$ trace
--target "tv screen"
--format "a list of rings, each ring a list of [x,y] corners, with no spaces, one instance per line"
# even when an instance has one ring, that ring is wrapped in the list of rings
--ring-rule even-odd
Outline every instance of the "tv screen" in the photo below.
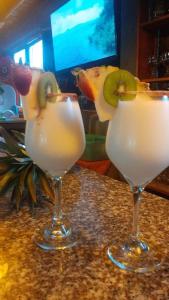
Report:
[[[116,26],[115,17],[114,0],[70,0],[51,14],[51,23],[53,43],[54,53],[55,71],[59,71],[71,68],[117,55],[117,47]]]

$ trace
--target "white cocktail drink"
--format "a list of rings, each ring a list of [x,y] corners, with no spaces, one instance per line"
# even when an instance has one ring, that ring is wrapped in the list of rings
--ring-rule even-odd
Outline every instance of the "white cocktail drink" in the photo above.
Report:
[[[60,96],[57,102],[57,97],[55,103],[47,102],[46,108],[41,111],[40,116],[32,120],[27,121],[25,142],[27,151],[36,164],[41,168],[46,171],[52,176],[63,176],[67,170],[69,170],[84,151],[85,141],[83,125],[79,106],[77,101],[73,101],[68,97],[63,102]]]
[[[121,243],[118,236],[117,241],[113,240],[108,249],[108,255],[113,263],[122,269],[137,272],[144,272],[153,270],[161,265],[160,253],[157,254],[153,243],[149,246],[139,233],[138,221],[139,215],[139,207],[141,200],[141,195],[147,183],[151,181],[165,169],[169,166],[169,91],[151,91],[148,82],[142,82],[126,70],[110,67],[112,66],[104,66],[91,68],[85,70],[81,69],[74,72],[77,79],[77,84],[79,88],[86,96],[95,101],[96,108],[100,121],[109,121],[109,124],[106,139],[106,151],[111,161],[123,175],[129,184],[133,197],[133,223],[131,233],[127,239]]]
[[[21,95],[24,118],[26,120],[25,141],[26,150],[33,162],[30,165],[31,173],[25,174],[27,182],[31,185],[30,193],[35,203],[36,201],[37,191],[42,190],[42,194],[47,201],[47,195],[50,196],[49,202],[53,204],[52,220],[49,225],[41,230],[37,230],[34,240],[38,246],[45,250],[65,249],[74,246],[77,242],[77,233],[73,233],[69,221],[62,212],[61,202],[62,194],[62,178],[65,174],[75,163],[81,156],[85,148],[85,135],[81,112],[78,102],[77,95],[72,93],[62,93],[55,77],[54,73],[44,71],[36,68],[31,69],[27,66],[18,64],[19,65],[12,64],[13,82],[14,86]],[[28,176],[33,173],[39,176]],[[45,171],[47,176],[43,175]],[[35,168],[34,164],[38,165]],[[30,177],[32,181],[28,180]],[[36,184],[38,187],[36,190]]]
[[[154,178],[169,165],[169,101],[165,101],[165,95],[163,100],[152,100],[145,93],[141,93],[132,101],[119,101],[118,107],[114,112],[112,120],[109,123],[106,142],[106,146],[107,154],[119,170],[133,186],[143,186]]]
[[[61,204],[61,197],[62,177],[74,164],[82,155],[85,147],[85,136],[81,113],[76,94],[59,93],[57,94],[52,94],[51,98],[47,98],[45,107],[40,109],[39,113],[36,117],[27,120],[26,127],[25,141],[26,149],[34,162],[52,178],[53,185],[55,193],[54,202],[54,209],[52,218],[52,222],[49,226],[42,229],[42,231],[37,231],[35,239],[36,244],[43,249],[48,250],[63,249],[71,247],[77,243],[77,238],[76,234],[73,234],[69,221],[62,213]]]
[[[153,179],[169,166],[169,93],[166,91],[142,91],[133,92],[136,96],[132,101],[119,101],[117,108],[114,109],[111,121],[110,119],[106,140],[106,150],[108,155],[111,160],[127,180],[133,193],[134,206],[133,215],[133,222],[132,231],[128,239],[123,244],[112,242],[108,249],[108,257],[120,268],[136,272],[146,272],[160,267],[162,260],[159,254],[156,254],[155,246],[152,244],[149,246],[139,233],[138,222],[140,198],[142,192],[147,183]]]

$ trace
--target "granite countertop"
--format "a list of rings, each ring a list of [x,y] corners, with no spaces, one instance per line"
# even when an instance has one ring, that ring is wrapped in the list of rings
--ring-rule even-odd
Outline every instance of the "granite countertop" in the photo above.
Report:
[[[0,300],[107,300],[152,300],[169,300],[169,201],[148,193],[144,193],[140,213],[140,227],[144,237],[150,240],[154,240],[159,250],[165,258],[163,269],[148,274],[138,274],[122,271],[112,264],[106,254],[107,245],[113,240],[123,239],[129,234],[132,218],[132,203],[129,188],[125,183],[116,181],[108,177],[99,175],[92,171],[78,169],[65,176],[63,186],[64,210],[72,221],[73,228],[81,233],[81,242],[75,247],[68,250],[52,252],[44,252],[31,241],[36,227],[50,220],[50,212],[48,207],[38,208],[33,217],[28,207],[23,207],[19,213],[9,212],[2,199],[0,203]]]

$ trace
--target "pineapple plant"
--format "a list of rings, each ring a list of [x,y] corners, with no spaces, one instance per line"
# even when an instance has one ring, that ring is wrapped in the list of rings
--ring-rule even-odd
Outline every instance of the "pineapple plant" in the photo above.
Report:
[[[24,143],[24,134],[20,132],[14,130],[9,133],[2,127],[0,127],[0,134],[1,138],[0,143],[0,195],[4,195],[10,192],[10,198],[12,206],[18,210],[19,210],[24,201],[27,200],[32,208],[38,205],[43,199],[48,201],[53,202],[54,198],[54,192],[51,179],[46,175],[44,171],[39,168],[31,159],[26,151]]]

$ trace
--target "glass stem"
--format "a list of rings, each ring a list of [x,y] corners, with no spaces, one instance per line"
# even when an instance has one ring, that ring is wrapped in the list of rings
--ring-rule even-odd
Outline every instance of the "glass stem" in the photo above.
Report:
[[[61,206],[62,192],[62,177],[58,177],[56,178],[52,178],[53,182],[54,192],[54,204],[52,220],[52,226],[57,225],[55,224],[59,223],[62,218],[62,210]]]
[[[133,216],[132,233],[132,237],[137,240],[139,239],[139,209],[141,198],[141,194],[144,189],[144,188],[139,186],[137,187],[131,187],[131,188],[133,195]]]

